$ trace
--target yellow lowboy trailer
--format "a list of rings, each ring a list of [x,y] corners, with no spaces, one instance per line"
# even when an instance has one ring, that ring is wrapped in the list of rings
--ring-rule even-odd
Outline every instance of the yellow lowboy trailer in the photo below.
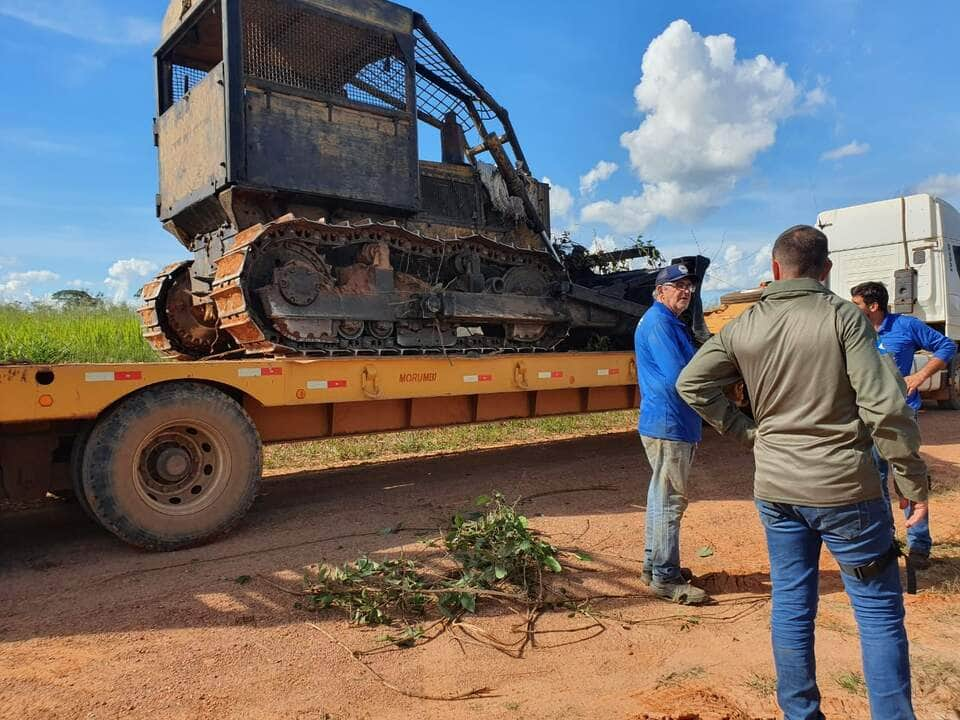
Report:
[[[638,402],[635,362],[630,352],[521,354],[478,357],[408,356],[391,358],[368,357],[81,365],[0,365],[0,499],[25,500],[71,490],[84,510],[98,523],[128,543],[148,549],[169,550],[197,545],[229,530],[250,509],[262,471],[262,444],[500,420],[633,408]]]

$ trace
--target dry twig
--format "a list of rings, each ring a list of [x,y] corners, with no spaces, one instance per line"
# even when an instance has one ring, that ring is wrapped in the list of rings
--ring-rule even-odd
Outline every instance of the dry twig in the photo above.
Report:
[[[322,633],[333,643],[348,653],[353,660],[359,664],[375,677],[386,687],[405,696],[413,698],[438,701],[458,701],[486,697],[493,697],[491,689],[487,687],[476,688],[464,693],[453,695],[433,695],[418,693],[401,688],[391,683],[369,665],[361,660],[357,651],[352,650],[334,637],[319,625],[309,622],[306,624]]]

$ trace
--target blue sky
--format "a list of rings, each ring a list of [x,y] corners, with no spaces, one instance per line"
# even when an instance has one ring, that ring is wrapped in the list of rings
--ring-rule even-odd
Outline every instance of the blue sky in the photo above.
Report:
[[[766,268],[769,243],[786,226],[815,220],[818,211],[928,190],[960,206],[960,97],[956,55],[960,10],[956,3],[832,2],[631,2],[624,0],[478,3],[424,0],[413,3],[483,84],[509,110],[533,171],[553,184],[554,230],[569,229],[584,245],[621,246],[641,232],[667,255],[701,251],[715,261],[708,292],[753,286]],[[0,72],[5,90],[0,109],[0,300],[29,300],[65,287],[79,287],[124,301],[158,268],[186,254],[155,220],[156,162],[151,133],[154,99],[152,55],[166,3],[159,0],[0,0]]]

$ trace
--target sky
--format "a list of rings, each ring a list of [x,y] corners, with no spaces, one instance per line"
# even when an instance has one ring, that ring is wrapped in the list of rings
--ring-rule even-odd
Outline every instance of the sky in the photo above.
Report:
[[[752,287],[768,274],[770,244],[785,227],[814,222],[820,211],[917,192],[931,192],[960,207],[960,85],[956,56],[960,3],[820,0],[793,3],[747,1],[489,0],[481,3],[422,0],[412,3],[510,115],[533,173],[551,183],[552,232],[569,231],[575,241],[597,249],[628,246],[640,233],[667,257],[701,253],[713,259],[705,295]],[[133,293],[162,266],[188,256],[182,246],[161,228],[153,210],[158,178],[151,126],[155,110],[153,57],[166,4],[161,0],[0,0],[0,214],[0,301],[31,302],[66,287],[133,304]]]

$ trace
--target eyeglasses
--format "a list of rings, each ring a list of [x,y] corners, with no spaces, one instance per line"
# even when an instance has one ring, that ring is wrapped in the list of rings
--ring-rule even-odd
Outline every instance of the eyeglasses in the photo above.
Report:
[[[681,292],[686,292],[691,293],[695,291],[698,286],[694,283],[685,282],[683,283],[671,283],[664,283],[661,285],[671,287]]]

